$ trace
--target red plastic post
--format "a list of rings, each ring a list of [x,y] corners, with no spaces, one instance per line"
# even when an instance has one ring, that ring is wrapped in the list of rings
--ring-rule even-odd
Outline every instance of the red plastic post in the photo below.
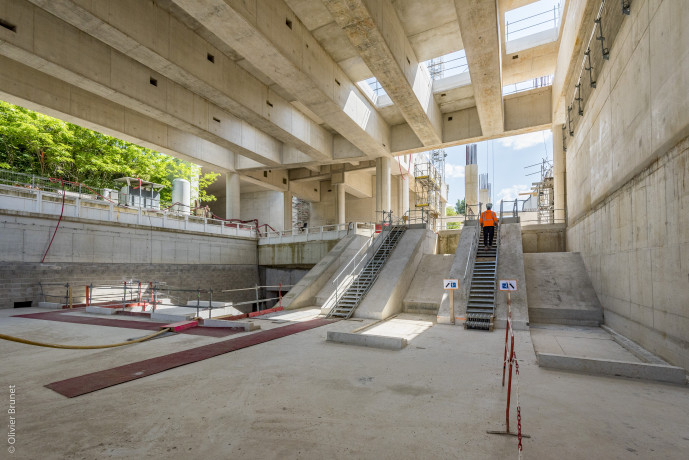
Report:
[[[506,414],[506,432],[509,433],[510,431],[509,427],[510,419],[509,415],[510,413],[511,388],[512,378],[512,371],[513,365],[512,365],[514,353],[514,335],[512,335],[511,340],[511,345],[509,370],[508,387],[507,397]]]

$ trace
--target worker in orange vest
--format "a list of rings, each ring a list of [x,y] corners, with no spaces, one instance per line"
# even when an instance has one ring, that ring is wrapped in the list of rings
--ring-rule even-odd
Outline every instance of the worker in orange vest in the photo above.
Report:
[[[494,231],[498,224],[498,219],[496,213],[492,211],[492,204],[487,202],[486,206],[487,210],[481,213],[479,222],[483,230],[484,242],[485,249],[493,246]]]

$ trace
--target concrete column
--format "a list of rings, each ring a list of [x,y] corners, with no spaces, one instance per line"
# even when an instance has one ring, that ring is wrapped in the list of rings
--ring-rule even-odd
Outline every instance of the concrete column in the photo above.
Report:
[[[240,184],[239,175],[234,172],[227,172],[225,178],[226,202],[226,219],[236,218],[240,218]]]
[[[479,174],[479,202],[484,204],[483,208],[485,209],[485,205],[491,201],[490,194],[490,185],[488,182],[488,174]]]
[[[477,154],[477,149],[475,144],[471,144],[466,147],[465,187],[465,192],[466,214],[468,215],[470,209],[474,215],[478,214],[479,207],[478,206],[479,199],[478,192],[478,177]]]
[[[283,192],[284,219],[284,224],[283,229],[288,230],[292,229],[293,223],[292,206],[293,208],[292,200],[293,194],[288,191]]]
[[[382,210],[389,211],[391,210],[391,162],[390,158],[384,157],[380,158],[381,164],[381,206]]]
[[[346,209],[345,205],[346,199],[345,191],[346,187],[344,183],[340,183],[335,185],[336,189],[337,213],[337,224],[344,224],[346,217]]]
[[[407,174],[405,175],[400,175],[399,188],[400,216],[404,215],[409,209],[409,175]]]
[[[554,203],[554,215],[556,223],[564,223],[566,218],[566,161],[565,152],[563,146],[562,125],[558,124],[552,126],[553,150],[553,169]]]
[[[376,188],[375,195],[375,209],[376,213],[382,211],[382,158],[377,158],[375,161],[376,168],[375,181]]]

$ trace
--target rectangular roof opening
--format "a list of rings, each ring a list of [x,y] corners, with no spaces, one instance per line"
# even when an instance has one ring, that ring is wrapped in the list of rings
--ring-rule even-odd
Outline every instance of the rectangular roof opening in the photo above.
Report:
[[[505,34],[506,52],[509,54],[555,41],[558,39],[564,0],[540,0],[528,5],[505,12]]]

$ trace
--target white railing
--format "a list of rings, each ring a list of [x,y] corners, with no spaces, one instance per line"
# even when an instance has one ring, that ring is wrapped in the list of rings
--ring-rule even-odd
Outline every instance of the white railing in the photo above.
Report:
[[[354,233],[361,235],[370,236],[374,234],[375,230],[375,224],[363,222],[350,222],[343,224],[333,224],[316,227],[295,228],[284,230],[269,231],[262,234],[259,240],[259,245],[276,244],[283,244],[312,241],[340,239],[349,234]]]
[[[63,210],[63,193],[0,184],[0,209],[21,212],[27,212],[77,218],[112,223],[141,225],[169,229],[200,232],[219,235],[247,237],[255,238],[257,233],[254,225],[238,223],[230,223],[215,219],[182,214],[171,211],[164,211],[141,208],[131,208],[120,206],[112,202],[91,198],[86,198],[82,195],[77,193],[65,194]]]

